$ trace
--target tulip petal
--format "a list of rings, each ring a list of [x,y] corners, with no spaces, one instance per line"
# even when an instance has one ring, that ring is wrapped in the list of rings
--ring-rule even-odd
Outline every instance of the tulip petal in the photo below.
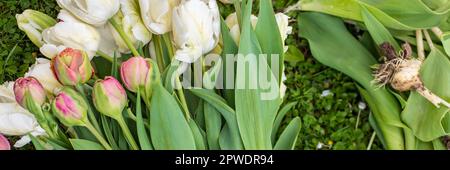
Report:
[[[1,133],[0,136],[0,150],[11,150],[10,144],[6,137],[4,137]]]

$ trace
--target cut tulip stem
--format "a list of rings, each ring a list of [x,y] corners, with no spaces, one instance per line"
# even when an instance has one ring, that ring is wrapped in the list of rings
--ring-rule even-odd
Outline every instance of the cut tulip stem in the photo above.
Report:
[[[96,116],[95,116],[92,108],[90,104],[88,104],[88,114],[90,121],[94,122],[93,123],[93,127],[98,130],[100,130],[100,127],[97,120]],[[87,97],[86,96],[85,92],[82,86],[83,85],[76,85],[75,87],[77,90],[81,95],[85,101],[86,103],[90,103]]]
[[[121,116],[116,119],[119,124],[119,125],[121,128],[127,140],[131,146],[132,149],[135,150],[139,150],[139,148],[129,129],[127,125],[127,124],[122,116]]]
[[[85,126],[97,139],[103,146],[106,150],[112,150],[112,148],[108,143],[102,136],[94,127],[88,120],[86,123],[85,121]]]
[[[420,87],[415,90],[422,96],[432,103],[434,105],[439,108],[441,106],[439,105],[444,105],[445,107],[450,108],[450,104],[446,101],[439,97],[433,93],[427,88],[423,86]]]
[[[153,41],[154,39],[155,50],[157,63],[159,70],[163,71],[165,70],[165,66],[163,57],[164,55],[164,51],[162,46],[162,42],[163,38],[159,35],[155,35]]]
[[[236,13],[236,14],[238,21],[239,30],[241,29],[242,21],[242,15],[241,8],[241,4],[240,0],[234,0],[234,5]]]
[[[113,61],[113,57],[112,57],[105,53],[99,50],[99,51],[96,52],[97,55],[112,63]]]
[[[137,50],[134,46],[130,39],[121,28],[114,19],[110,19],[109,21],[110,23],[119,34],[124,41],[127,46],[131,51],[134,56],[141,56]]]
[[[425,37],[430,48],[433,50],[435,47],[432,40],[430,35],[427,30],[423,30]]]
[[[171,61],[174,57],[175,52],[174,49],[175,49],[171,40],[170,35],[171,34],[167,33],[163,35],[163,39],[168,50],[170,59]]]
[[[443,34],[443,31],[438,27],[434,27],[430,30],[439,38],[441,38]]]
[[[177,77],[176,80],[176,90],[183,109],[187,120],[191,120],[190,112],[189,111],[185,97],[184,92],[181,86],[181,83],[179,77]]]
[[[420,61],[424,61],[425,59],[425,53],[423,39],[423,35],[422,30],[416,30],[416,36],[417,46],[418,58]]]

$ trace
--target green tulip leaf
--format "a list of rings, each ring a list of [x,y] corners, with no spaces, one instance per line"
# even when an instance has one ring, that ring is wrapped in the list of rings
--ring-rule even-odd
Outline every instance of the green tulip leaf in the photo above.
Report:
[[[299,134],[301,129],[301,119],[298,117],[297,117],[293,119],[282,133],[280,137],[274,147],[274,149],[279,150],[293,150],[295,146]]]
[[[189,125],[183,113],[174,97],[159,83],[158,83],[153,86],[153,94],[151,103],[150,126],[150,130],[151,138],[153,145],[154,149],[161,150],[192,150],[196,149],[196,145],[194,137]]]
[[[272,133],[271,136],[272,142],[275,143],[275,139],[282,122],[287,113],[296,105],[297,105],[298,102],[292,102],[287,104],[278,112],[278,113],[274,122],[273,127]]]
[[[206,102],[212,106],[218,111],[220,112],[226,123],[223,128],[220,134],[220,138],[219,144],[220,142],[221,149],[227,148],[228,149],[234,149],[236,150],[243,149],[243,146],[237,122],[236,113],[231,107],[227,105],[225,99],[213,92],[209,90],[203,89],[191,89],[190,92],[202,99]]]
[[[300,3],[300,9],[307,11],[312,11],[321,12],[352,20],[363,21],[363,18],[361,14],[361,5],[365,6],[382,24],[391,29],[404,30],[412,30],[428,28],[440,25],[443,21],[447,19],[447,14],[450,8],[435,8],[434,4],[429,7],[430,3],[426,3],[422,0],[407,0],[409,1],[401,0],[302,0]],[[440,4],[443,6],[449,6],[450,1]]]
[[[209,149],[215,150],[219,150],[220,149],[219,140],[220,134],[222,127],[222,118],[220,113],[212,106],[208,103],[204,103],[204,117],[205,121],[206,133]]]
[[[258,74],[264,74],[264,70],[270,70],[266,59],[261,59],[258,55],[263,53],[256,35],[252,27],[250,20],[252,5],[252,1],[248,1],[243,12],[242,30],[239,51],[239,55],[237,57],[238,66],[236,72],[236,84],[235,97],[236,115],[239,129],[245,149],[255,150],[256,149],[272,149],[271,135],[274,121],[279,107],[281,103],[281,99],[279,95],[279,85],[276,77],[274,76],[272,71],[265,71],[268,75],[266,76],[262,76]],[[268,89],[264,89],[261,87],[269,87]]]
[[[98,143],[92,141],[81,139],[69,139],[72,146],[74,150],[105,150],[105,148],[101,145]]]
[[[428,142],[445,135],[449,134],[449,128],[443,126],[443,123],[450,121],[450,119],[444,119],[450,109],[444,107],[438,108],[416,92],[412,92],[408,100],[405,109],[402,114],[402,119],[412,130],[415,136],[421,140]],[[450,82],[450,62],[445,54],[434,48],[423,64],[421,71],[421,78],[427,88],[440,97],[447,101],[450,101],[450,91],[448,90],[450,87],[447,82]]]

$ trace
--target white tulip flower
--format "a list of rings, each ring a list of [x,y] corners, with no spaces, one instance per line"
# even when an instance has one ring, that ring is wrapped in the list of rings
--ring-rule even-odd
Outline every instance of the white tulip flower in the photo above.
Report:
[[[68,11],[82,21],[95,26],[99,26],[103,25],[108,22],[108,20],[114,16],[119,10],[120,5],[119,0],[56,0],[60,7]]]
[[[130,39],[134,46],[136,47],[140,44],[144,45],[151,41],[152,35],[150,31],[148,31],[141,18],[139,5],[137,0],[120,0],[121,5],[121,9],[117,15],[116,14],[115,19],[121,26],[121,27],[125,33]],[[113,35],[120,52],[125,53],[129,52],[130,50],[122,38],[117,31],[113,31]]]
[[[173,8],[179,4],[181,0],[139,0],[139,3],[142,19],[145,24],[146,27],[154,34],[161,35],[169,32],[172,31],[172,18]]]
[[[24,137],[13,146],[17,147],[21,147],[30,142],[28,134],[35,136],[45,135],[45,131],[40,127],[37,121],[33,115],[23,108],[16,102],[13,90],[14,82],[7,82],[0,87],[0,133],[9,136],[22,136]]]
[[[44,44],[42,36],[42,31],[56,24],[56,20],[49,16],[41,12],[33,10],[27,9],[21,14],[17,14],[16,17],[17,22],[19,29],[25,32],[28,37],[36,46],[40,47]]]
[[[278,13],[274,15],[280,32],[283,45],[285,44],[286,38],[287,40],[289,34],[292,34],[292,28],[289,24],[289,17],[283,13]],[[231,36],[237,45],[240,41],[240,29],[237,18],[236,13],[232,13],[226,18],[225,22],[230,31]],[[258,17],[251,15],[251,20],[253,28],[255,28],[258,21]],[[284,52],[288,51],[288,47],[284,46]]]
[[[40,49],[41,53],[47,57],[51,59],[57,55],[63,50],[68,47],[82,50],[86,51],[91,59],[93,58],[99,48],[101,37],[98,31],[93,27],[78,20],[65,10],[61,10],[58,16],[59,22],[54,26],[44,30],[43,35],[43,39],[45,43]]]
[[[220,36],[220,15],[216,0],[182,0],[180,4],[173,10],[173,40],[178,50],[177,50],[175,55],[176,59],[185,63],[193,63],[204,54],[208,53],[215,48],[218,43]]]
[[[36,58],[36,63],[30,67],[29,71],[25,74],[25,77],[33,77],[37,79],[42,85],[46,91],[50,94],[54,94],[58,91],[63,87],[59,82],[52,72],[51,68],[51,64],[50,60],[43,58],[38,58],[37,60]]]
[[[275,16],[279,29],[281,35],[283,46],[284,44],[284,52],[285,52],[289,49],[287,48],[289,47],[285,46],[285,42],[288,37],[289,34],[292,34],[292,29],[294,29],[290,26],[289,25],[289,16],[288,16],[283,13],[276,13]]]
[[[238,22],[237,15],[236,13],[232,13],[226,18],[225,22],[227,26],[230,30],[230,34],[233,39],[237,45],[240,41],[240,27]],[[254,28],[255,28],[258,20],[258,17],[251,15],[251,23]]]

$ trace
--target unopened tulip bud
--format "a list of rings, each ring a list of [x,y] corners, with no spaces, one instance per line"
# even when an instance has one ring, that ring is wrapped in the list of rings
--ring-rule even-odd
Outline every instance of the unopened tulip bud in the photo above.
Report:
[[[33,112],[34,109],[40,109],[41,106],[45,103],[46,99],[46,92],[45,90],[39,81],[33,77],[27,77],[25,78],[20,78],[15,81],[14,88],[14,92],[16,101],[24,108],[28,109],[29,111]]]
[[[75,49],[71,48],[67,48],[52,60],[52,68],[55,75],[58,80],[61,84],[69,86],[73,86],[86,83],[89,79],[90,80],[94,72],[94,70],[86,53],[80,50]]]
[[[124,83],[127,88],[128,89],[133,92],[137,92],[140,88],[145,87],[148,79],[150,77],[152,66],[150,62],[142,57],[133,57],[128,60],[122,63],[121,68],[121,76]]]
[[[44,44],[43,39],[42,32],[46,29],[55,25],[56,24],[56,20],[49,16],[41,12],[33,10],[27,9],[21,14],[17,14],[16,17],[17,22],[19,29],[25,32],[28,37],[36,46],[40,47]]]
[[[11,150],[11,147],[9,142],[6,137],[4,137],[1,133],[0,135],[0,150]]]
[[[66,87],[57,95],[53,101],[52,105],[52,109],[55,115],[64,125],[69,126],[85,126],[87,121],[88,105],[80,94],[79,94],[74,90],[70,88]]]
[[[95,83],[93,90],[93,101],[95,106],[97,110],[103,114],[113,118],[118,118],[127,104],[127,95],[125,90],[119,82],[113,77],[107,77],[103,80],[100,80]]]

